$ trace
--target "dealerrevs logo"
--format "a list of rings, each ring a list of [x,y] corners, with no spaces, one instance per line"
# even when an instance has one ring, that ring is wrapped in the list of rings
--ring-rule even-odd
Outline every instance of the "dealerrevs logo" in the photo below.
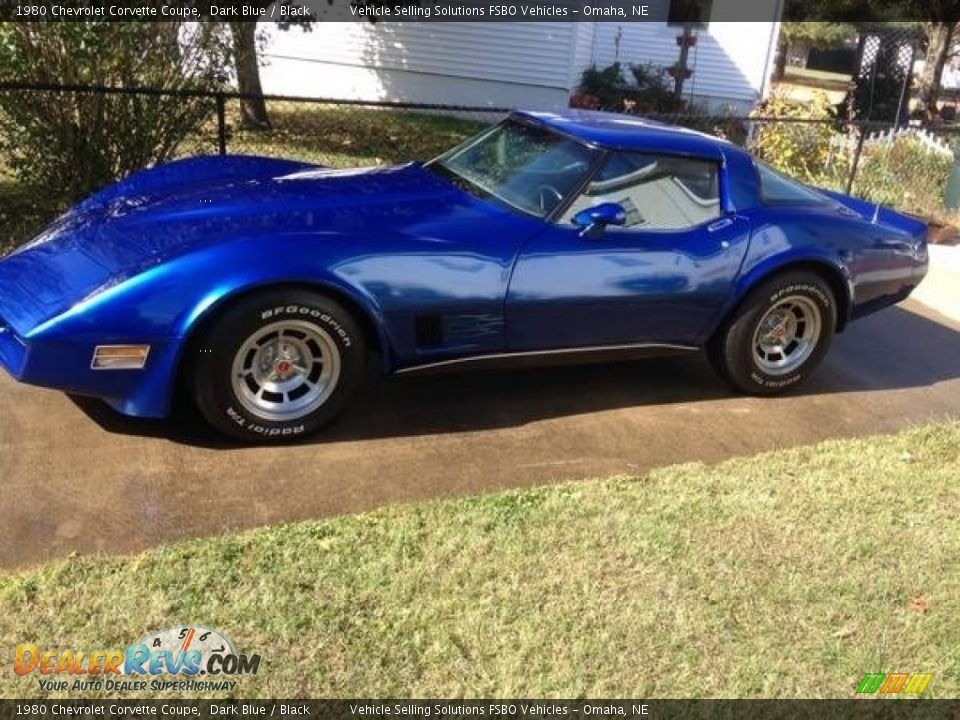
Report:
[[[42,649],[34,643],[23,643],[16,646],[14,658],[14,672],[22,676],[37,674],[41,691],[109,691],[178,690],[233,690],[237,685],[236,676],[258,674],[261,655],[238,653],[227,636],[217,630],[196,625],[171,628],[150,634],[124,649],[86,651],[67,649]]]

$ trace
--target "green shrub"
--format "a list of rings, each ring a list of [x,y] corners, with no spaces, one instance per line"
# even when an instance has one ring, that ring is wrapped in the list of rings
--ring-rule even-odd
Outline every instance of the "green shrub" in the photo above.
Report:
[[[710,114],[704,109],[696,105],[690,105],[682,116],[677,117],[676,122],[685,127],[712,135],[729,141],[740,146],[744,146],[748,138],[748,127],[735,108],[730,107],[726,108],[720,113]]]
[[[854,194],[869,200],[925,216],[936,215],[942,211],[944,190],[951,171],[953,161],[950,155],[932,150],[916,137],[909,135],[899,135],[891,141],[882,140],[864,145],[853,188]]]
[[[625,79],[623,66],[617,62],[602,69],[592,65],[583,72],[573,103],[576,107],[600,108],[619,112],[623,111],[636,114],[679,114],[688,110],[686,102],[675,94],[666,71],[663,67],[650,63],[629,65],[629,71],[633,79],[629,85]]]
[[[679,113],[688,110],[686,102],[675,94],[667,73],[663,67],[650,63],[629,66],[634,79],[634,85],[626,90],[624,98],[629,104],[631,112],[642,113],[662,114]]]
[[[618,109],[622,106],[624,80],[621,63],[614,63],[602,70],[593,65],[584,70],[578,90],[582,94],[592,96],[596,99],[599,105],[606,109]]]
[[[753,113],[753,117],[787,118],[786,122],[756,122],[751,148],[756,156],[785,173],[811,185],[843,191],[851,169],[858,136],[839,133],[830,121],[834,119],[834,110],[824,94],[818,93],[810,104],[800,105],[791,103],[776,93]],[[950,154],[934,151],[913,135],[903,134],[889,140],[869,140],[863,144],[852,191],[855,196],[924,216],[939,216],[943,209],[943,194],[953,163]],[[797,122],[803,119],[814,119],[825,122]]]
[[[836,135],[833,125],[834,109],[824,93],[817,93],[810,104],[800,105],[791,103],[782,95],[775,93],[750,115],[755,118],[775,117],[788,119],[786,122],[773,122],[757,121],[751,147],[756,156],[776,168],[804,182],[816,185],[823,185],[825,179],[833,180],[837,174],[837,159],[831,151],[831,141]],[[814,120],[820,122],[801,122],[804,120]]]
[[[23,184],[66,199],[78,198],[127,173],[171,157],[178,145],[215,113],[215,103],[210,98],[47,91],[0,91],[0,165]],[[221,88],[226,81],[230,47],[215,24],[198,23],[194,28],[180,23],[88,22],[34,22],[28,23],[0,23],[0,81],[192,90]]]

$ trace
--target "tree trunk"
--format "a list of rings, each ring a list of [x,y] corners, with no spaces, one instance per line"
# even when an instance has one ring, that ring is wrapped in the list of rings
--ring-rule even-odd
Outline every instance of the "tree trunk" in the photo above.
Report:
[[[956,22],[948,23],[930,23],[928,27],[926,58],[920,81],[920,97],[927,116],[933,116],[938,113],[937,104],[939,98],[941,81],[944,68],[950,49],[952,36],[957,24]]]
[[[256,40],[257,24],[252,22],[232,22],[230,26],[233,42],[235,68],[239,92],[245,94],[262,95]],[[271,128],[265,102],[261,97],[241,100],[242,126],[247,129],[263,130]]]
[[[784,79],[790,44],[781,34],[781,38],[778,47],[775,59],[775,63],[773,79],[776,81],[780,81]]]

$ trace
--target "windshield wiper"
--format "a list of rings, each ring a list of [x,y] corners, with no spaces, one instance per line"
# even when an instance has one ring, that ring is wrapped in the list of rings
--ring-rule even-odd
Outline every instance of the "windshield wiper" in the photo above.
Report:
[[[542,219],[542,216],[515,203],[505,198],[460,174],[437,160],[424,166],[446,179],[457,187],[474,196],[484,200],[492,201],[501,206],[527,216]]]
[[[425,166],[427,169],[431,170],[461,189],[482,198],[487,198],[489,194],[463,176],[455,172],[445,165],[439,162],[433,162]]]

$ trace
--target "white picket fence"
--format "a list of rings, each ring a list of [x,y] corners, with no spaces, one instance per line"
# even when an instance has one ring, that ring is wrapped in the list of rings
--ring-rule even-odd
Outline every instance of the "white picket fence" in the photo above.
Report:
[[[953,152],[948,142],[925,129],[914,127],[904,127],[869,133],[864,140],[864,148],[884,144],[893,144],[898,138],[907,137],[915,139],[925,146],[929,151],[953,157]],[[831,149],[838,151],[851,151],[856,146],[858,139],[854,134],[838,135],[831,139]]]
[[[921,142],[928,150],[953,157],[953,153],[947,141],[934,135],[928,130],[912,127],[903,127],[895,130],[891,129],[885,132],[877,132],[869,134],[863,144],[880,144],[884,143],[891,144],[901,137],[911,137]]]

